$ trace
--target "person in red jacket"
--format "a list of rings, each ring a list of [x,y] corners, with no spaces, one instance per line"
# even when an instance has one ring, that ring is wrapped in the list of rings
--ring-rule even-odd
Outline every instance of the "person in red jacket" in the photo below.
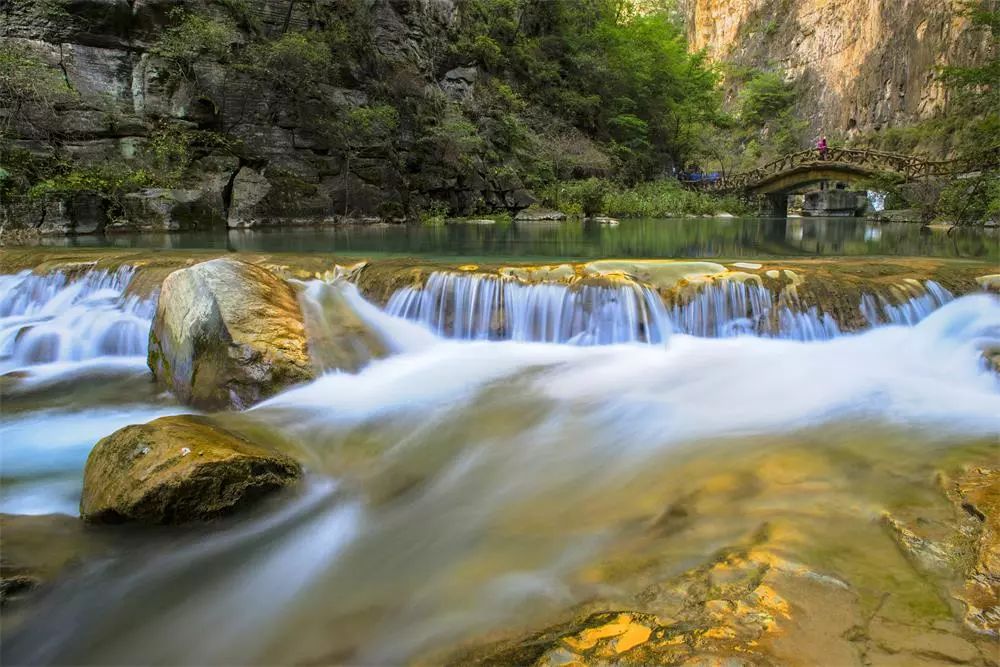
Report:
[[[819,154],[819,158],[822,160],[826,160],[827,158],[829,148],[828,147],[827,141],[825,136],[821,136],[816,145],[817,150]]]

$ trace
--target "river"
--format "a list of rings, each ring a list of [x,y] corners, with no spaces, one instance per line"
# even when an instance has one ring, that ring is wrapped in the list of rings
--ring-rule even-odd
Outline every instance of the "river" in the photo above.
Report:
[[[59,566],[60,575],[35,598],[4,610],[4,664],[466,664],[465,654],[497,640],[541,644],[537,631],[599,609],[653,615],[667,628],[692,623],[664,592],[727,549],[765,549],[773,558],[838,584],[819,592],[799,588],[792,607],[851,618],[884,620],[903,629],[879,645],[905,656],[926,632],[942,633],[982,657],[981,641],[962,627],[937,583],[910,563],[879,518],[886,512],[943,517],[950,507],[933,478],[965,462],[995,460],[1000,424],[1000,383],[983,362],[982,350],[1000,346],[1000,301],[990,294],[955,295],[931,280],[903,304],[859,302],[867,323],[859,332],[845,332],[821,312],[790,311],[760,324],[780,304],[753,290],[708,292],[685,307],[671,307],[643,289],[581,289],[439,275],[420,290],[400,290],[380,309],[343,280],[304,282],[301,298],[320,304],[323,290],[337,290],[395,352],[356,373],[329,373],[245,411],[217,417],[304,462],[306,483],[227,520],[184,527],[81,527],[76,520],[83,464],[94,441],[125,425],[190,411],[151,383],[144,354],[156,296],[130,293],[133,270],[127,268],[35,275],[27,271],[0,277],[0,372],[3,394],[0,495],[5,551]],[[806,220],[802,232],[746,234],[764,222],[720,222],[727,234],[701,238],[709,224],[694,220],[681,237],[698,239],[694,251],[669,234],[646,237],[647,225],[579,232],[544,226],[526,232],[484,228],[238,234],[235,249],[348,249],[490,257],[778,254],[793,246],[803,255],[899,249],[902,254],[952,255],[950,243],[909,234],[858,239],[863,223],[847,219],[833,236]],[[769,660],[807,663],[819,648],[816,631],[801,623],[765,649]],[[536,657],[540,664],[560,664],[571,641]],[[214,244],[199,236],[176,236],[170,246]],[[995,259],[995,251],[972,242],[962,252]],[[509,322],[502,334],[492,325],[500,308]],[[684,591],[701,605],[714,594]],[[500,663],[521,664],[523,653],[509,654]],[[705,656],[738,655],[707,646]],[[847,631],[835,641],[854,647]]]
[[[48,246],[183,249],[213,248],[240,251],[326,252],[341,255],[382,256],[386,255],[482,258],[505,258],[538,261],[572,258],[630,257],[698,258],[711,257],[910,256],[973,258],[1000,261],[1000,246],[996,229],[959,229],[949,233],[922,227],[918,224],[879,222],[860,218],[745,218],[625,219],[615,226],[575,222],[420,225],[353,225],[322,228],[240,230],[162,234],[119,234],[106,236],[48,237],[41,242]]]

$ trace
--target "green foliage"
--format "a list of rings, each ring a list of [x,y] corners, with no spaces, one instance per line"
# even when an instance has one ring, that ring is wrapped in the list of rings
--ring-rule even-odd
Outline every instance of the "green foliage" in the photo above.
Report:
[[[433,161],[455,170],[459,173],[468,173],[474,167],[474,156],[482,153],[485,147],[485,140],[478,130],[477,125],[467,118],[456,106],[447,105],[441,117],[427,127],[421,140],[421,146]]]
[[[35,167],[37,173],[26,193],[27,198],[36,200],[54,196],[63,196],[86,192],[98,194],[110,204],[121,207],[121,196],[145,188],[174,188],[183,185],[193,161],[208,152],[231,151],[234,147],[233,141],[213,132],[197,130],[182,126],[168,125],[154,131],[136,156],[130,160],[121,157],[92,164],[80,163],[66,156],[56,158],[43,168]]]
[[[76,94],[56,68],[50,67],[24,47],[12,42],[0,42],[0,106],[6,107],[7,113],[0,117],[0,141],[12,133],[17,122],[24,122],[38,126],[59,106],[75,99]]]
[[[572,214],[592,215],[598,212],[604,212],[616,217],[639,218],[662,218],[688,214],[711,215],[724,212],[739,214],[747,211],[747,205],[734,197],[721,197],[685,190],[675,180],[665,179],[640,183],[631,187],[624,187],[605,180],[590,179],[583,181],[554,183],[542,192],[542,202],[547,206]]]
[[[35,183],[28,192],[29,199],[42,199],[55,195],[69,195],[83,192],[96,193],[109,200],[114,200],[126,193],[157,185],[157,180],[153,173],[144,168],[135,168],[121,161],[106,161],[98,164],[74,166],[70,163],[66,163],[64,171],[50,178]]]
[[[951,66],[941,68],[942,79],[960,99],[959,106],[966,112],[995,112],[1000,106],[1000,10],[994,0],[966,0],[964,12],[972,24],[972,30],[984,33],[990,44],[991,57],[978,66],[966,67]]]
[[[740,91],[738,98],[739,114],[742,121],[745,125],[760,125],[779,117],[788,111],[793,103],[796,95],[794,87],[785,81],[783,77],[777,72],[759,72],[750,78]]]
[[[444,225],[449,211],[448,205],[440,201],[432,201],[419,212],[419,219],[421,224],[429,226],[437,226]]]
[[[227,62],[234,44],[239,42],[240,34],[231,20],[213,18],[202,14],[186,12],[180,9],[174,9],[171,13],[171,18],[177,23],[166,29],[161,37],[150,47],[150,53],[164,59],[172,65],[176,73],[185,78],[191,78],[193,65],[200,59],[206,59]]]
[[[642,13],[628,0],[547,0],[464,0],[460,5],[460,39],[453,45],[452,56],[458,62],[478,64],[482,69],[513,80],[521,99],[554,109],[559,116],[606,145],[619,159],[625,179],[636,180],[661,172],[665,163],[681,161],[692,145],[691,123],[713,114],[719,106],[715,75],[700,55],[688,54],[685,38],[671,3],[652,4]]]
[[[568,184],[566,192],[567,198],[574,203],[578,203],[583,214],[589,217],[605,212],[606,201],[610,188],[609,184],[601,179],[591,178],[577,183]]]
[[[612,215],[622,217],[643,217],[647,218],[668,217],[684,214],[715,214],[723,212],[738,214],[746,211],[746,206],[735,197],[718,197],[703,193],[686,190],[672,179],[641,183],[631,188],[620,188],[612,190],[608,197],[608,212]]]
[[[942,80],[948,87],[951,101],[947,109],[937,116],[912,125],[890,128],[859,138],[855,144],[895,152],[924,155],[933,159],[960,158],[970,159],[974,165],[982,151],[1000,147],[1000,12],[995,3],[983,0],[966,1],[965,13],[971,20],[973,29],[983,32],[991,45],[991,57],[974,67],[946,67],[941,69]],[[886,189],[897,205],[916,209],[925,222],[936,220],[961,225],[975,224],[1000,218],[1000,174],[993,168],[954,179],[933,179],[910,185],[889,185]]]
[[[286,33],[275,40],[257,42],[248,46],[236,65],[239,70],[248,73],[286,99],[290,97],[297,99],[303,99],[315,95],[317,88],[328,80],[330,71],[335,67],[330,46],[324,34],[315,31]]]
[[[32,8],[37,15],[41,18],[52,21],[57,20],[64,20],[70,18],[70,13],[67,8],[68,0],[35,0],[31,4]]]
[[[347,143],[369,144],[388,140],[396,129],[399,121],[396,109],[390,105],[382,104],[383,105],[365,106],[352,109],[346,114],[346,130],[349,135],[346,139]]]

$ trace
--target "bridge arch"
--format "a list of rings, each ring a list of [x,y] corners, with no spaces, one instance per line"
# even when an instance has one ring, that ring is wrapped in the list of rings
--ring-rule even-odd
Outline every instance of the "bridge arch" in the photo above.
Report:
[[[756,195],[789,194],[826,181],[862,183],[878,176],[876,171],[846,163],[817,162],[810,164],[803,164],[789,170],[770,175],[746,187],[746,193]]]
[[[826,181],[855,182],[869,180],[881,174],[890,174],[904,182],[919,181],[930,177],[955,175],[1000,166],[1000,145],[977,154],[949,160],[935,161],[916,156],[888,153],[864,149],[833,148],[826,153],[823,160],[816,150],[805,150],[790,154],[750,171],[713,178],[703,178],[684,181],[684,185],[691,189],[710,192],[729,192],[762,197],[773,215],[784,216],[787,211],[787,195],[809,185]]]

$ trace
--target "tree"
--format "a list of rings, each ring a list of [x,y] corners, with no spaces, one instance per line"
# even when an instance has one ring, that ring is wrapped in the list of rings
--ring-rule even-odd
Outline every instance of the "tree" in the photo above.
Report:
[[[332,145],[342,146],[345,161],[343,171],[345,193],[343,215],[347,216],[349,212],[351,161],[362,149],[389,148],[393,134],[399,122],[398,112],[393,106],[384,105],[362,106],[346,110],[330,121],[326,128],[326,137]]]
[[[22,123],[28,125],[34,133],[46,134],[52,131],[55,112],[58,107],[76,99],[76,93],[57,69],[48,65],[25,48],[14,42],[0,43],[0,106],[7,111],[0,119],[0,141],[15,134],[16,127]]]

